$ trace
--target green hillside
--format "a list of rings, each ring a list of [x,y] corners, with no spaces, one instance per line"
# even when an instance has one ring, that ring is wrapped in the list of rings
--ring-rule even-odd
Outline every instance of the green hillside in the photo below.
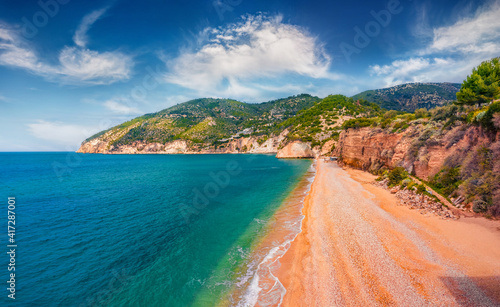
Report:
[[[212,144],[217,141],[228,138],[246,129],[246,133],[265,134],[274,126],[293,116],[299,111],[311,106],[320,99],[307,94],[300,95],[258,104],[250,104],[228,99],[221,99],[207,98],[197,99],[182,103],[155,113],[147,114],[128,121],[105,131],[100,132],[85,140],[84,143],[100,137],[112,145],[129,145],[136,141],[164,143],[179,139],[188,140],[194,143]]]
[[[412,112],[420,108],[432,109],[432,108],[449,104],[456,99],[456,94],[460,89],[461,85],[454,83],[409,83],[388,88],[373,90],[368,90],[351,97],[356,100],[360,99],[364,99],[370,102],[376,103],[385,109]]]

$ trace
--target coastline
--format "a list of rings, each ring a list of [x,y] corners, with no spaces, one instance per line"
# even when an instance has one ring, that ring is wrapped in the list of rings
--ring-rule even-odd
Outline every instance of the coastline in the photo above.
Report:
[[[276,270],[280,265],[279,261],[288,250],[295,239],[301,231],[304,216],[302,212],[303,205],[309,196],[312,184],[316,175],[316,160],[314,160],[307,171],[300,180],[273,215],[272,219],[267,223],[265,233],[262,238],[255,241],[251,249],[252,251],[248,258],[250,261],[245,267],[246,273],[239,277],[233,288],[228,295],[220,300],[217,306],[275,306],[280,305],[286,290],[281,283],[279,279],[275,276]]]
[[[276,275],[286,290],[281,306],[386,305],[420,306],[425,305],[494,305],[500,303],[500,227],[500,222],[477,218],[454,220],[443,220],[436,216],[426,215],[397,204],[397,199],[389,191],[371,184],[375,177],[368,173],[351,169],[344,170],[335,163],[326,163],[320,160],[317,164],[317,173],[309,195],[304,201],[302,229],[286,253],[280,260],[281,266],[276,269]]]

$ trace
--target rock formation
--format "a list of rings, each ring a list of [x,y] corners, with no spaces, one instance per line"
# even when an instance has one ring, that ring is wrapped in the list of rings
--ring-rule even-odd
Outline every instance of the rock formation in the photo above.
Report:
[[[278,158],[314,158],[315,154],[312,150],[308,144],[299,141],[295,141],[286,145],[281,149],[278,152],[276,156]]]
[[[423,179],[427,179],[437,173],[443,166],[446,160],[458,156],[463,156],[464,152],[477,149],[482,146],[489,146],[492,142],[492,136],[479,127],[462,125],[445,131],[436,129],[432,135],[423,131],[421,126],[412,126],[400,133],[392,133],[386,130],[368,127],[343,131],[340,135],[338,144],[333,154],[338,156],[341,163],[365,170],[377,170],[383,167],[393,168],[397,166],[402,166],[410,172]],[[493,140],[498,140],[500,136],[496,135]]]

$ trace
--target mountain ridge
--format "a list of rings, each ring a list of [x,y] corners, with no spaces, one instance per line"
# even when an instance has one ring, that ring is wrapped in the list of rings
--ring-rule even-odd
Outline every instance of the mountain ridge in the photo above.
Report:
[[[379,104],[383,108],[409,112],[413,112],[417,109],[422,108],[431,109],[438,106],[442,106],[450,103],[456,99],[456,93],[460,90],[461,85],[457,83],[451,83],[447,82],[439,83],[425,83],[418,82],[414,83],[407,83],[385,88],[364,91],[351,97],[354,99],[362,99]]]

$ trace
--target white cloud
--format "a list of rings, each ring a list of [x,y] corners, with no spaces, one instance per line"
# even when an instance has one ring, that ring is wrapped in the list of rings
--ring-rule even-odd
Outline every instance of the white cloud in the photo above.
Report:
[[[22,68],[34,71],[39,71],[47,70],[49,69],[39,62],[35,52],[29,49],[26,42],[19,37],[15,31],[0,23],[0,64]]]
[[[432,33],[432,27],[430,26],[428,14],[428,3],[423,2],[418,5],[415,5],[415,12],[416,18],[414,26],[410,29],[413,36],[418,39],[427,39],[432,38],[433,34]]]
[[[76,45],[83,48],[87,45],[88,41],[87,33],[91,26],[106,12],[108,8],[104,8],[94,11],[87,15],[83,18],[73,37],[73,39]]]
[[[42,140],[48,141],[49,145],[64,146],[74,149],[78,147],[84,139],[99,131],[99,128],[90,128],[85,126],[40,120],[39,121],[27,125],[29,132],[35,137]]]
[[[430,63],[429,59],[421,58],[412,58],[408,60],[399,60],[395,61],[390,65],[386,65],[382,66],[376,65],[372,66],[371,69],[372,73],[379,75],[392,74],[396,76],[407,76],[418,71],[423,69],[429,67]]]
[[[130,106],[125,103],[121,102],[119,102],[119,99],[112,99],[107,101],[104,104],[104,106],[113,112],[118,114],[125,115],[135,114],[139,114],[142,112],[133,106]]]
[[[13,38],[9,29],[5,28],[4,29],[5,25],[0,25],[0,39],[6,41],[12,41],[13,39]]]
[[[328,71],[331,60],[316,37],[311,36],[307,31],[297,26],[284,23],[281,16],[269,17],[258,15],[243,17],[243,21],[220,28],[207,28],[199,34],[196,48],[181,51],[180,55],[176,58],[166,61],[169,71],[166,76],[166,81],[196,91],[201,95],[233,97],[251,97],[260,94],[262,90],[252,84],[265,84],[279,87],[286,86],[288,82],[281,78],[286,74],[300,76],[308,78],[334,78]]]
[[[433,29],[433,42],[429,47],[427,52],[438,52],[442,51],[449,52],[459,52],[490,53],[494,50],[498,53],[500,45],[498,41],[494,42],[500,38],[500,1],[495,1],[478,9],[473,17],[464,18],[451,25]]]
[[[406,60],[397,60],[388,65],[374,65],[369,67],[370,75],[380,77],[378,80],[381,86],[391,86],[403,83],[414,82],[461,82],[463,78],[472,68],[475,64],[464,61],[459,61],[449,58],[437,58],[416,57]]]
[[[36,53],[32,45],[21,37],[16,31],[4,24],[0,24],[0,65],[24,69],[34,74],[42,76],[49,80],[63,83],[80,84],[108,84],[122,80],[126,80],[130,78],[133,61],[131,57],[118,51],[106,52],[99,52],[83,48],[71,47],[66,46],[60,52],[58,56],[59,64],[55,65],[49,64],[40,59]]]
[[[58,72],[63,76],[81,81],[92,83],[110,83],[121,80],[125,80],[129,78],[131,73],[132,60],[127,56],[119,52],[105,52],[101,53],[87,49],[80,49],[73,47],[66,47],[60,52],[59,59],[61,65]]]
[[[373,65],[369,67],[370,75],[379,77],[374,82],[378,86],[389,86],[409,82],[454,82],[461,83],[474,67],[484,61],[500,55],[500,12],[500,1],[496,1],[479,8],[473,17],[465,17],[448,26],[430,28],[426,25],[431,36],[427,46],[421,50],[413,51],[413,56],[408,58],[396,60],[389,64],[383,65]],[[417,28],[414,33],[418,36],[423,36],[421,29]],[[419,21],[426,18],[419,17]]]

